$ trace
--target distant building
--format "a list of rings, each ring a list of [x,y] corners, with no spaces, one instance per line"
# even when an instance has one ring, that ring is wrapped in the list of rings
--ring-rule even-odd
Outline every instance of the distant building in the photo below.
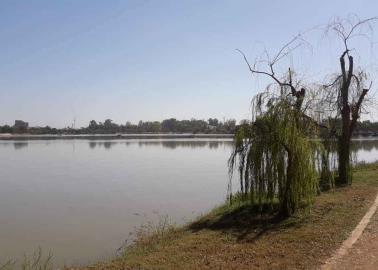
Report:
[[[28,130],[28,124],[29,126],[28,122],[25,122],[21,120],[15,120],[15,123],[13,127],[13,132],[18,133],[26,132],[27,128]]]
[[[15,122],[14,127],[17,128],[22,128],[27,129],[28,127],[28,122],[25,122],[21,120],[15,120]]]

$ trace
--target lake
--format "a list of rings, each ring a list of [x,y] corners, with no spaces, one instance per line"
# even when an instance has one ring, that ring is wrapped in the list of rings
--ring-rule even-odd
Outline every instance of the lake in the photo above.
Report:
[[[1,176],[0,181],[0,262],[12,258],[17,258],[40,247],[46,252],[52,251],[55,264],[84,264],[111,257],[137,227],[146,222],[158,220],[161,216],[168,215],[172,222],[181,224],[225,201],[228,183],[227,160],[231,151],[231,139],[141,139],[101,140],[71,139],[63,140],[0,141]],[[371,162],[378,159],[378,140],[356,140],[353,145],[359,161]]]

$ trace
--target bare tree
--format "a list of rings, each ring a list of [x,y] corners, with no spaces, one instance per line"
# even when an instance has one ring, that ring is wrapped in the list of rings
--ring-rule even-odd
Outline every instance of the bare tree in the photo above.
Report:
[[[287,43],[271,58],[269,54],[265,52],[266,57],[262,60],[258,61],[256,60],[252,66],[246,56],[241,50],[237,49],[238,52],[243,56],[244,60],[248,67],[252,75],[262,75],[266,76],[271,79],[276,86],[280,89],[280,95],[290,95],[296,100],[295,103],[296,108],[299,110],[302,106],[306,92],[305,88],[299,84],[301,84],[300,80],[293,80],[294,73],[290,67],[287,68],[288,72],[280,76],[276,74],[275,67],[278,63],[290,54],[296,49],[304,44],[305,42],[300,34],[299,34],[294,37]],[[266,70],[258,69],[257,66],[258,63],[266,63]],[[265,90],[265,93],[268,93],[271,85],[270,83]]]
[[[350,162],[350,149],[351,139],[365,102],[368,93],[372,85],[372,81],[367,84],[367,72],[360,68],[356,68],[354,61],[353,52],[349,45],[351,39],[358,36],[366,36],[364,27],[371,29],[370,23],[377,18],[371,18],[363,20],[338,20],[329,25],[329,30],[335,32],[342,42],[344,49],[339,59],[340,69],[340,73],[333,78],[330,84],[323,86],[327,93],[324,102],[328,107],[328,111],[334,114],[333,119],[341,119],[341,126],[339,129],[337,126],[338,121],[332,121],[331,133],[337,137],[338,143],[338,184],[346,185],[351,183]]]

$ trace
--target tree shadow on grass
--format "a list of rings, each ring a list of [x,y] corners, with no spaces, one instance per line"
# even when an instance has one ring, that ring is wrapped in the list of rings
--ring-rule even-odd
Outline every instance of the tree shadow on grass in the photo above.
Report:
[[[217,231],[221,231],[232,234],[239,241],[254,242],[266,233],[274,231],[283,230],[291,227],[298,226],[302,223],[302,219],[294,217],[287,219],[282,218],[278,213],[277,209],[278,209],[277,205],[263,205],[261,209],[255,204],[244,204],[239,207],[235,207],[230,210],[223,211],[219,211],[219,213],[210,214],[201,218],[197,221],[191,224],[188,228],[193,232],[197,232],[204,229]]]

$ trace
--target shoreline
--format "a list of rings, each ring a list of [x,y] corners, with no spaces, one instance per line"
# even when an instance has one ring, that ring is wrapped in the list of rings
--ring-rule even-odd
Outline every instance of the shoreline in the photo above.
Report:
[[[30,258],[27,269],[34,269],[29,266],[35,264],[45,270],[55,269],[74,270],[147,269],[288,269],[318,269],[333,256],[366,214],[377,197],[378,187],[378,162],[367,164],[361,164],[354,169],[354,182],[352,186],[344,187],[338,187],[333,190],[322,193],[314,199],[310,212],[303,208],[296,215],[284,220],[274,218],[274,213],[257,214],[255,206],[247,202],[238,200],[231,204],[227,201],[186,224],[177,226],[173,223],[161,222],[155,223],[136,229],[136,239],[113,256],[91,263],[58,267],[50,261],[51,257],[40,250],[36,259]],[[16,262],[9,261],[4,265],[10,270],[16,269]]]
[[[224,134],[188,133],[142,133],[124,134],[120,133],[110,134],[44,134],[40,135],[26,134],[0,134],[0,141],[6,141],[13,140],[17,141],[36,140],[71,140],[75,139],[92,140],[100,140],[127,139],[233,139],[235,134]],[[352,141],[361,141],[378,140],[378,136],[356,136],[352,137]]]
[[[197,219],[183,226],[176,226],[153,227],[145,232],[142,230],[139,238],[114,258],[83,266],[64,268],[78,270],[145,269],[210,269],[317,269],[323,265],[345,241],[368,210],[375,199],[378,189],[377,175],[378,163],[358,165],[354,170],[355,180],[352,186],[335,188],[316,197],[310,211],[303,209],[295,215],[285,220],[274,219],[272,215],[254,215],[253,205],[244,202],[237,202],[233,204],[225,203],[211,210]]]
[[[86,134],[64,135],[58,135],[50,134],[42,135],[20,134],[22,135],[12,134],[0,134],[0,141],[3,140],[61,140],[84,139],[88,140],[117,139],[232,139],[234,135],[232,134],[201,134],[185,133],[181,134],[169,133],[161,133],[157,134],[151,133],[146,133],[142,134]]]

